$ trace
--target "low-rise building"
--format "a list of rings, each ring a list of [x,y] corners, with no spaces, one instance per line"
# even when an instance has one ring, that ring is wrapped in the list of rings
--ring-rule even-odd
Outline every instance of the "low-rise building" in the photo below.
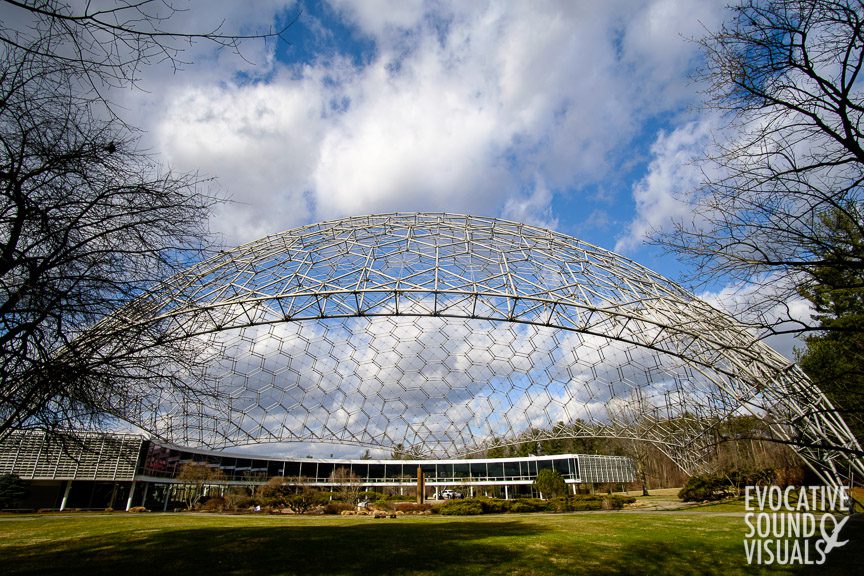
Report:
[[[623,456],[568,454],[502,458],[397,460],[387,459],[354,459],[282,458],[179,447],[141,435],[123,434],[82,433],[63,438],[35,431],[20,431],[0,442],[0,474],[14,474],[31,483],[31,495],[26,507],[63,509],[128,508],[139,505],[158,510],[172,509],[186,481],[178,477],[183,465],[189,463],[206,464],[214,469],[214,480],[207,481],[209,489],[222,491],[231,486],[255,487],[281,476],[287,484],[296,483],[326,491],[339,489],[347,477],[362,490],[408,492],[416,489],[418,469],[423,473],[426,496],[433,496],[446,489],[456,489],[468,496],[484,494],[507,498],[534,494],[533,483],[539,471],[547,468],[558,471],[573,491],[601,483],[627,484],[634,481],[633,461]]]

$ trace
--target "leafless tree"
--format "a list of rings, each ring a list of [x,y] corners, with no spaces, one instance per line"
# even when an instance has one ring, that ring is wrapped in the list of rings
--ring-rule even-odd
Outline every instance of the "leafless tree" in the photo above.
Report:
[[[643,496],[649,496],[648,469],[652,455],[649,444],[645,442],[632,440],[622,442],[625,454],[633,460],[635,467],[636,480],[640,485]]]
[[[203,463],[195,462],[191,462],[182,465],[176,478],[183,483],[183,500],[189,510],[194,509],[200,501],[206,494],[206,490],[207,486],[218,482],[223,479],[223,475],[220,469]]]
[[[695,222],[680,222],[673,232],[659,237],[659,242],[695,264],[694,280],[737,282],[758,296],[749,316],[767,333],[820,330],[819,323],[795,317],[786,306],[800,293],[825,280],[825,269],[852,270],[860,274],[835,276],[850,279],[851,285],[836,288],[859,289],[864,254],[835,245],[837,238],[824,234],[825,215],[847,218],[863,234],[861,181],[864,176],[864,150],[861,143],[861,123],[864,106],[860,75],[864,57],[864,4],[855,0],[748,0],[733,9],[732,17],[721,30],[700,41],[708,60],[705,71],[711,107],[728,121],[703,165],[704,185],[695,195]],[[759,315],[773,309],[772,316]]]
[[[174,10],[168,2],[143,0],[117,3],[0,0],[0,200],[0,440],[13,429],[37,427],[53,430],[103,422],[107,414],[123,416],[129,411],[143,412],[142,403],[157,401],[161,391],[184,385],[184,377],[200,359],[194,341],[166,342],[158,324],[138,322],[155,304],[140,296],[203,255],[212,242],[206,221],[216,200],[209,192],[209,180],[193,174],[177,174],[167,170],[140,148],[136,132],[113,111],[108,91],[113,87],[135,85],[140,68],[162,59],[180,67],[181,42],[208,41],[237,50],[242,39],[276,39],[282,33],[270,31],[246,37],[222,34],[219,29],[201,33],[174,32],[169,28]],[[188,386],[183,394],[208,394]]]
[[[340,499],[353,504],[357,503],[360,490],[362,486],[361,478],[349,468],[343,467],[338,467],[330,475],[328,481],[332,483],[337,487]]]
[[[243,34],[226,31],[225,21],[206,30],[177,29],[177,17],[186,11],[183,0],[125,0],[115,1],[33,0],[0,0],[0,44],[8,50],[26,54],[33,59],[54,63],[65,68],[72,75],[85,79],[96,91],[137,84],[142,68],[157,63],[166,63],[178,71],[191,62],[184,58],[185,51],[198,42],[206,42],[243,56],[241,48],[244,41],[281,41],[300,13],[291,14],[280,27]]]

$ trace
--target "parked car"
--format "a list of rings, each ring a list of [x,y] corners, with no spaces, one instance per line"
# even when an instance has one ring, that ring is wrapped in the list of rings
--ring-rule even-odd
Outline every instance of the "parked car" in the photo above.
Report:
[[[461,492],[449,489],[446,489],[441,492],[441,498],[449,500],[450,499],[459,499],[464,498],[464,494]]]

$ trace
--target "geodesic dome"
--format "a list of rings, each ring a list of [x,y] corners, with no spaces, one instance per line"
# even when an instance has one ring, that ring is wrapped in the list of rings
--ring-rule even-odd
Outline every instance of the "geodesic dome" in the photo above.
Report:
[[[757,340],[739,324],[670,281],[618,255],[552,231],[492,218],[422,213],[356,217],[302,227],[236,247],[195,266],[140,301],[127,321],[158,324],[165,337],[196,342],[202,370],[188,376],[188,387],[151,386],[121,416],[166,440],[186,445],[216,448],[261,442],[322,441],[388,448],[399,446],[421,455],[456,455],[534,438],[599,436],[651,441],[688,472],[698,470],[714,440],[712,429],[731,415],[750,413],[769,418],[777,438],[794,441],[801,456],[830,483],[850,466],[864,473],[861,462],[824,445],[857,449],[857,442],[823,396],[796,366]]]

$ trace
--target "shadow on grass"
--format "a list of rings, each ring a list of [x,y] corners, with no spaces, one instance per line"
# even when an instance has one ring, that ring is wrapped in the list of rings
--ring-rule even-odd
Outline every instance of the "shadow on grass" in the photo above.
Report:
[[[799,570],[797,574],[819,576],[847,576],[853,574],[860,574],[864,563],[864,513],[851,516],[843,528],[838,539],[840,541],[849,541],[845,545],[834,549],[829,553],[824,564],[804,567]]]
[[[605,555],[601,565],[582,571],[576,566],[570,573],[581,573],[601,576],[622,575],[663,576],[688,575],[709,576],[727,576],[745,573],[737,559],[725,553],[715,554],[713,548],[704,545],[695,550],[678,542],[654,541],[629,542],[622,545],[618,554]]]
[[[170,529],[116,536],[89,536],[52,544],[51,548],[30,546],[4,547],[4,573],[9,574],[119,575],[196,574],[295,574],[299,576],[318,574],[486,574],[501,564],[520,567],[521,550],[493,540],[536,536],[544,531],[535,525],[507,522],[494,524],[465,522],[438,524],[384,522],[379,523],[333,526],[267,526],[224,528],[205,527]]]
[[[864,518],[851,518],[841,537],[850,543],[831,552],[826,565],[810,567],[747,566],[743,545],[744,525],[738,518],[658,515],[597,515],[442,520],[343,520],[283,519],[247,519],[163,516],[150,518],[107,519],[100,535],[88,530],[76,536],[75,529],[52,533],[53,522],[33,531],[29,538],[45,537],[45,544],[21,543],[0,545],[3,574],[156,576],[165,574],[208,575],[290,574],[299,576],[353,574],[459,575],[658,574],[731,575],[746,574],[857,574],[864,559]],[[234,524],[229,526],[208,524],[222,520]]]

